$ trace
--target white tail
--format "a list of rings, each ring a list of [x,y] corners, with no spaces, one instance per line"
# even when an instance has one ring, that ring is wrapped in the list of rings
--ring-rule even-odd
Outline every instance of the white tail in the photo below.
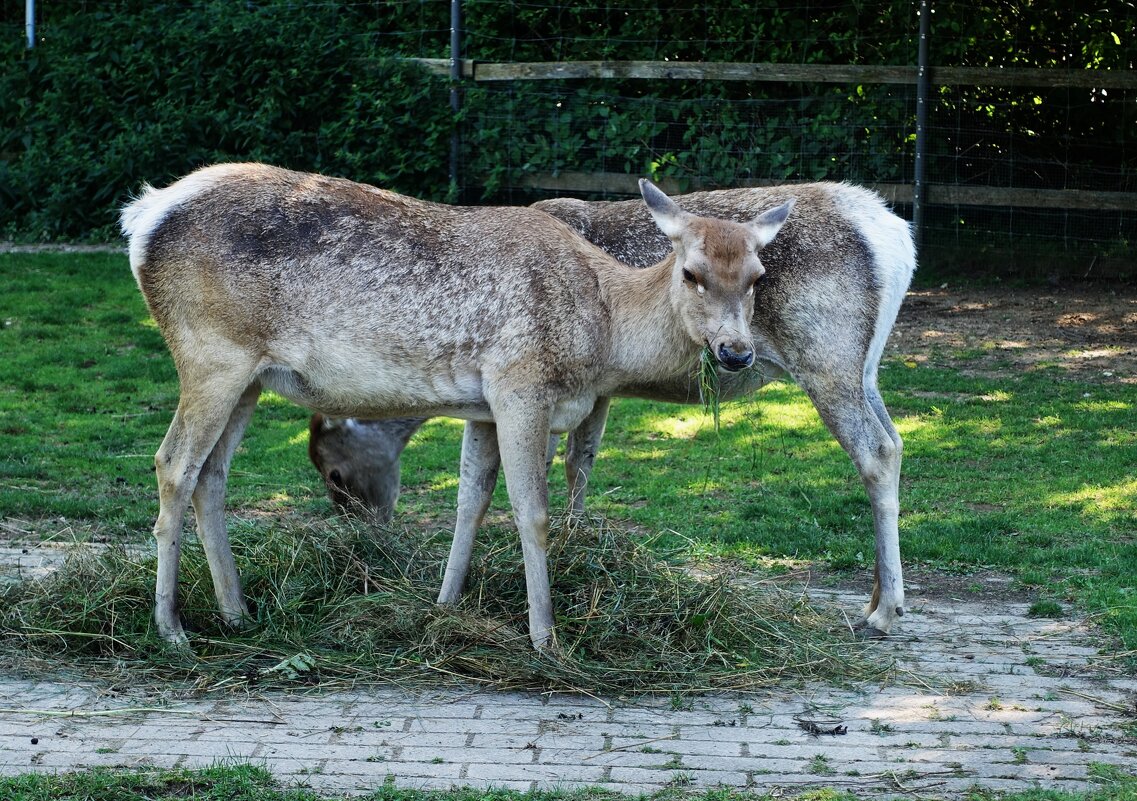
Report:
[[[788,203],[742,224],[688,215],[649,183],[641,184],[651,214],[676,245],[677,253],[643,271],[620,264],[548,214],[531,208],[459,208],[427,203],[348,181],[253,164],[205,167],[164,190],[149,188],[122,213],[134,275],[176,364],[180,385],[179,406],[156,458],[160,508],[154,531],[159,551],[155,617],[161,635],[174,642],[186,639],[177,612],[179,542],[185,507],[192,501],[223,617],[236,625],[249,615],[226,533],[223,505],[229,464],[263,386],[326,415],[368,417],[441,414],[465,418],[477,426],[496,425],[494,447],[499,449],[525,557],[531,639],[539,648],[555,641],[544,547],[548,524],[545,452],[550,431],[572,430],[590,413],[599,397],[631,382],[674,381],[708,345],[730,370],[754,360],[749,331],[755,285],[764,271],[756,253],[787,219]]]
[[[867,634],[889,633],[904,604],[897,521],[899,508],[898,493],[902,444],[877,389],[877,368],[915,267],[915,251],[908,224],[890,212],[876,194],[847,184],[823,183],[696,193],[674,199],[687,212],[731,219],[749,219],[757,210],[796,199],[793,216],[761,256],[768,273],[758,287],[752,329],[759,369],[724,377],[724,394],[735,397],[754,391],[766,381],[787,373],[806,390],[827,426],[853,460],[865,484],[873,510],[877,566],[872,597],[860,623]],[[643,267],[667,253],[668,242],[638,203],[555,199],[534,204],[563,220],[620,260]],[[316,463],[326,481],[333,466],[340,467],[346,482],[370,481],[386,491],[385,519],[398,495],[398,474],[389,472],[391,448],[380,462],[373,444],[385,438],[388,421],[364,422],[357,430],[370,430],[366,441],[358,435],[339,438],[337,456]],[[573,512],[583,514],[584,490],[604,428],[607,404],[602,402],[570,437],[566,453],[566,469]],[[631,388],[635,394],[679,402],[693,402],[699,393],[683,379],[668,386]],[[449,599],[456,599],[466,569],[461,560],[472,544],[455,542],[456,557],[448,568]],[[472,461],[464,444],[463,467],[482,472],[494,465],[494,453]],[[346,491],[374,509],[375,494],[357,484]],[[471,490],[465,500],[475,508],[485,500]],[[463,480],[462,487],[485,485],[483,481]],[[458,530],[472,537],[469,523]],[[421,419],[402,422],[417,427]],[[313,447],[323,447],[318,436]]]

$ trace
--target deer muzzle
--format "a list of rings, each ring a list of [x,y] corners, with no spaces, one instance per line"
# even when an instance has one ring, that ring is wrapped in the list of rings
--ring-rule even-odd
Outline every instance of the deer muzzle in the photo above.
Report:
[[[750,367],[754,361],[754,352],[748,343],[733,341],[728,342],[720,341],[714,351],[721,366],[728,371],[735,372]]]

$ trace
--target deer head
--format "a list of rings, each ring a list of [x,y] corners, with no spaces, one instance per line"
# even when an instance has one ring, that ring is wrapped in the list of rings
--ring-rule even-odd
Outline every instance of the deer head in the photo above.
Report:
[[[657,226],[671,240],[675,253],[670,292],[672,306],[692,339],[706,344],[723,369],[737,371],[748,367],[755,361],[749,323],[753,314],[755,285],[765,271],[758,254],[780,230],[793,206],[791,200],[744,223],[695,216],[686,212],[649,181],[640,179],[641,193]]]

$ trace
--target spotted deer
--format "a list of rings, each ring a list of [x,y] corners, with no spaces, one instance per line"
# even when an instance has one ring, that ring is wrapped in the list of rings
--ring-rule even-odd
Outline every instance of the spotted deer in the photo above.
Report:
[[[525,561],[530,638],[536,648],[557,647],[545,554],[548,523],[545,453],[550,433],[572,430],[620,386],[674,382],[708,346],[726,371],[742,369],[754,359],[750,330],[755,288],[764,271],[758,254],[783,226],[792,201],[739,222],[689,215],[649,182],[641,181],[641,193],[654,223],[675,248],[654,266],[640,270],[622,264],[541,209],[456,207],[425,202],[351,181],[254,164],[222,164],[201,169],[160,190],[149,186],[121,212],[133,274],[175,363],[181,389],[176,413],[155,458],[159,495],[155,619],[160,636],[174,643],[187,642],[177,605],[182,523],[191,502],[222,618],[238,626],[250,616],[225,528],[224,497],[230,463],[263,388],[332,418],[453,415],[492,435],[504,472]]]
[[[851,457],[866,487],[873,513],[876,556],[873,592],[859,623],[866,636],[886,635],[903,611],[904,596],[897,523],[902,442],[893,425],[877,387],[878,364],[915,268],[915,250],[908,224],[889,211],[877,194],[848,184],[818,183],[694,193],[674,198],[687,212],[739,220],[753,215],[757,210],[790,200],[797,201],[791,219],[761,255],[767,274],[757,287],[751,331],[756,349],[756,368],[723,377],[723,397],[738,397],[751,393],[770,380],[788,375],[805,390],[828,428]],[[419,418],[399,421],[356,421],[346,436],[344,420],[325,420],[312,431],[311,457],[329,487],[388,521],[398,495],[398,456],[406,442],[405,432],[422,424]],[[534,205],[561,219],[618,259],[643,267],[664,255],[670,247],[639,202],[590,202],[555,198]],[[583,514],[584,491],[604,428],[608,404],[604,398],[568,439],[565,457],[571,512]],[[627,387],[620,393],[676,402],[696,402],[698,390],[682,375],[675,382]],[[455,559],[447,573],[451,600],[459,591],[473,542],[455,542]],[[496,471],[493,454],[486,453],[482,484]],[[463,465],[477,471],[463,443]],[[386,433],[389,426],[397,427],[400,440]],[[467,502],[482,504],[482,495],[472,495]],[[384,487],[382,496],[363,485]],[[475,488],[479,483],[464,480],[461,486]],[[336,453],[324,445],[335,439]],[[459,529],[471,536],[469,524]],[[485,452],[491,443],[482,437]]]

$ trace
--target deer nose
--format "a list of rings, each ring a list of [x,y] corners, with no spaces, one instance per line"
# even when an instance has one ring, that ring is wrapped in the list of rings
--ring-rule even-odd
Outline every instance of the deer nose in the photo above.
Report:
[[[734,372],[748,367],[754,362],[754,353],[749,347],[740,346],[736,343],[727,344],[723,343],[719,345],[717,356],[719,362],[726,370]]]

